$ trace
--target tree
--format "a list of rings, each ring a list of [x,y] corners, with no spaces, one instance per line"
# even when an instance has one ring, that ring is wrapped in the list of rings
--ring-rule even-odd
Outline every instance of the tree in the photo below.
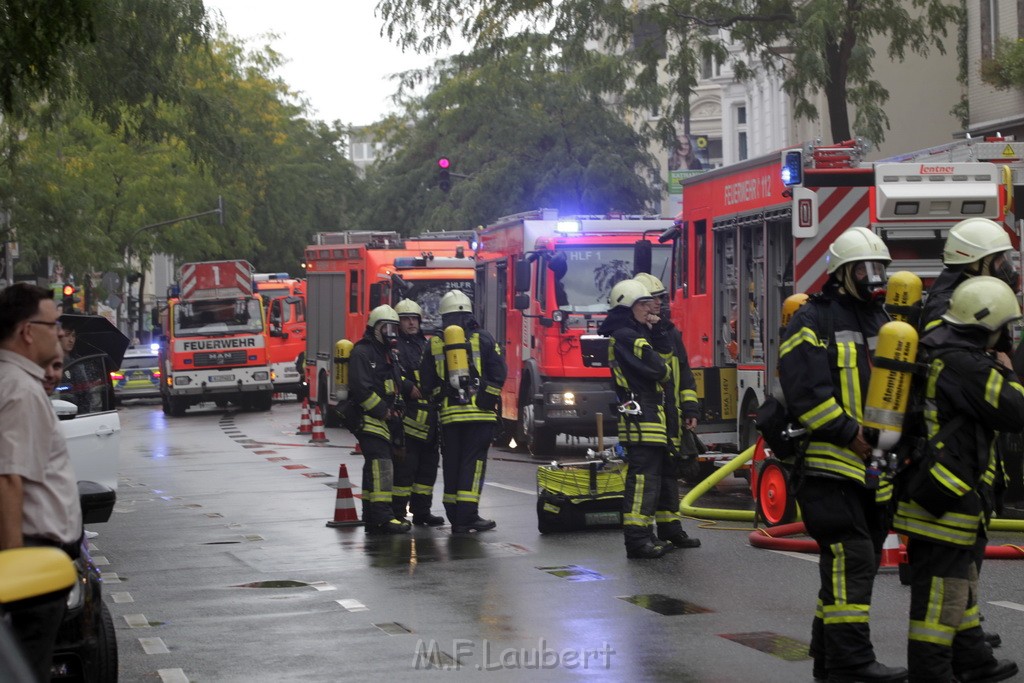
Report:
[[[546,39],[527,33],[506,44],[500,61],[476,52],[440,62],[428,73],[405,73],[398,96],[406,105],[405,116],[392,118],[381,127],[381,137],[394,153],[370,172],[367,205],[361,223],[399,229],[404,232],[461,228],[483,224],[503,215],[544,207],[558,208],[562,213],[648,212],[659,196],[653,186],[658,171],[641,137],[595,97],[587,94],[575,73],[563,70],[558,59],[534,49]],[[442,155],[451,158],[454,182],[448,194],[437,186],[436,162]],[[414,84],[436,78],[436,86],[423,98],[407,97]]]
[[[961,20],[960,3],[935,0],[669,0],[647,3],[636,12],[622,0],[565,0],[555,3],[532,0],[380,0],[378,6],[386,34],[401,45],[428,52],[447,47],[457,35],[473,43],[477,50],[489,48],[498,56],[516,27],[527,25],[548,27],[549,50],[558,50],[571,68],[585,67],[582,80],[592,91],[621,97],[621,104],[636,110],[652,109],[665,113],[654,126],[663,143],[673,143],[676,123],[689,124],[689,101],[702,59],[724,60],[728,52],[718,29],[726,29],[760,65],[783,74],[784,91],[793,98],[796,115],[814,120],[819,114],[810,97],[821,90],[826,97],[833,138],[837,141],[851,138],[853,131],[879,143],[888,124],[883,107],[889,95],[873,76],[875,53],[869,41],[876,36],[887,36],[887,58],[902,60],[908,50],[925,56],[932,47],[942,53],[947,24]],[[751,76],[751,66],[744,61],[737,64],[739,77]],[[856,110],[852,129],[846,109],[849,104]]]

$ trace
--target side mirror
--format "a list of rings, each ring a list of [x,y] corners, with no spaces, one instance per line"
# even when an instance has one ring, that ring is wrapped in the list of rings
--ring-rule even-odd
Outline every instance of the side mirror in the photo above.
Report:
[[[633,265],[634,275],[638,273],[650,273],[652,268],[652,246],[651,242],[642,239],[635,242],[634,246]]]
[[[530,306],[530,298],[528,294],[529,293],[522,292],[514,294],[513,307],[517,310],[527,310]]]
[[[528,261],[520,260],[515,263],[513,290],[518,293],[529,291],[530,287],[531,269],[531,265]],[[527,307],[520,308],[516,306],[517,309],[522,310]]]
[[[77,414],[78,408],[74,403],[60,399],[51,399],[51,404],[57,415],[59,420],[69,420],[74,418]]]
[[[282,337],[283,333],[280,328],[275,326],[271,326],[268,331],[269,337]]]

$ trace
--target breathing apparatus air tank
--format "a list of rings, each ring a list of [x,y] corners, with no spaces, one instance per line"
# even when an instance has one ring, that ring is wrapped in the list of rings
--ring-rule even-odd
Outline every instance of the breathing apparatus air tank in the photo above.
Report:
[[[458,402],[464,404],[470,403],[470,392],[471,378],[469,364],[468,346],[463,328],[457,325],[450,325],[444,329],[443,335],[444,343],[444,351],[449,383],[456,393]]]
[[[874,447],[870,468],[891,470],[896,463],[891,451],[899,442],[912,386],[913,366],[917,356],[918,336],[916,329],[909,323],[901,321],[892,321],[883,325],[879,331],[877,347],[873,361],[865,404],[863,425],[866,439]]]
[[[894,320],[908,323],[916,327],[920,317],[923,286],[920,277],[910,271],[899,271],[894,273],[889,277],[886,290],[885,309]]]
[[[347,339],[341,339],[336,342],[334,349],[334,357],[335,371],[334,375],[336,395],[339,401],[348,399],[349,360],[353,347],[353,343]]]
[[[782,305],[782,309],[780,325],[782,332],[786,329],[796,311],[808,300],[809,296],[805,293],[794,293],[785,299]]]

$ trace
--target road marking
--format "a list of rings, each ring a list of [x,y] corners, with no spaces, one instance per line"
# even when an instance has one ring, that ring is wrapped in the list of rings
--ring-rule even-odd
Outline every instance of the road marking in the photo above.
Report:
[[[529,490],[503,484],[485,481],[485,485],[486,485],[511,491],[533,496],[537,494],[537,492],[534,488]]]
[[[140,638],[138,639],[145,653],[150,655],[157,654],[167,654],[171,652],[167,647],[162,638],[157,637],[153,638]]]
[[[124,618],[130,628],[151,628],[150,623],[147,617],[143,614],[128,614],[124,616]]]
[[[103,572],[102,579],[105,584],[120,583],[121,581],[117,573],[115,572]]]
[[[1024,611],[1024,605],[1018,603],[1006,601],[991,601],[987,604],[989,604],[1019,611]]]
[[[324,581],[310,582],[308,585],[318,591],[330,591],[337,590],[336,586],[329,584]]]
[[[110,595],[115,603],[131,603],[135,601],[129,592],[111,592]]]
[[[351,612],[368,611],[370,609],[360,602],[354,599],[344,599],[335,601],[342,607]]]
[[[159,669],[157,672],[163,683],[189,683],[189,680],[181,668],[175,668],[173,669]]]
[[[99,566],[109,566],[110,562],[105,556],[97,555],[93,555],[92,558],[94,565]]]
[[[794,552],[792,551],[787,551],[773,550],[769,549],[769,552],[787,556],[806,561],[817,563],[819,562],[819,555],[815,554]]]

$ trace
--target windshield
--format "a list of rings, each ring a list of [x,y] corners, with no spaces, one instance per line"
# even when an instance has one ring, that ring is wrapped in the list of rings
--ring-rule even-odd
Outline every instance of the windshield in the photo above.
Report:
[[[424,333],[433,334],[441,331],[441,317],[439,311],[440,300],[446,292],[456,289],[462,291],[472,300],[474,295],[474,284],[472,280],[405,280],[411,287],[400,295],[396,292],[396,301],[405,298],[411,299],[420,305],[423,310],[421,326]]]
[[[633,277],[633,247],[621,245],[609,246],[577,246],[558,249],[555,256],[548,261],[548,273],[553,282],[556,305],[559,310],[580,313],[602,313],[608,310],[608,298],[612,287],[619,281]],[[652,245],[652,274],[667,284],[671,251],[671,245]]]
[[[175,305],[174,322],[174,335],[179,336],[192,336],[243,333],[260,334],[263,330],[260,304],[257,298],[180,302]]]
[[[287,296],[291,293],[288,287],[283,285],[267,286],[263,284],[258,284],[257,289],[258,293],[264,298],[264,301],[268,301],[278,297]]]

